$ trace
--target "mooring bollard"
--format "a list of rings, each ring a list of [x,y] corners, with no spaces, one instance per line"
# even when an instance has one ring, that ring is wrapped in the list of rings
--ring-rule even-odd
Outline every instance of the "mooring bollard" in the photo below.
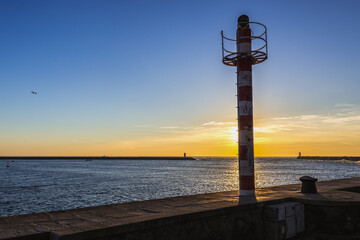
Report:
[[[303,176],[298,179],[302,182],[301,191],[301,193],[317,193],[316,183],[318,179],[308,176]]]

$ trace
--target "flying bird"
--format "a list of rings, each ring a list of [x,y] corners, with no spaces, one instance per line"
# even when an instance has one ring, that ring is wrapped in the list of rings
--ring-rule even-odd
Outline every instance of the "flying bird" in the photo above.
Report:
[[[31,91],[31,94],[37,95],[37,92],[33,91]]]

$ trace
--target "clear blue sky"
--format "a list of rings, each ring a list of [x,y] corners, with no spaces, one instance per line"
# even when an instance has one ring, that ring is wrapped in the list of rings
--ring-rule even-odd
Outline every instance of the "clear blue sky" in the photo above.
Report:
[[[235,37],[237,16],[247,14],[251,20],[263,23],[268,27],[269,60],[253,67],[255,122],[264,125],[277,118],[293,118],[306,115],[331,116],[358,116],[360,101],[360,62],[359,1],[140,1],[37,1],[1,0],[0,5],[0,110],[0,155],[71,155],[86,154],[133,155],[125,149],[132,149],[134,155],[161,153],[164,143],[151,145],[152,150],[134,148],[134,144],[170,136],[192,134],[185,129],[196,129],[209,122],[227,123],[235,121],[236,114],[235,83],[235,69],[221,64],[221,29],[230,37]],[[205,141],[201,142],[200,136],[191,153],[199,155],[207,155]],[[185,141],[173,141],[179,148],[171,148],[170,154],[178,154],[190,148]],[[37,96],[30,94],[31,90],[39,92]],[[349,123],[358,126],[359,121]],[[183,132],[173,132],[179,128]]]

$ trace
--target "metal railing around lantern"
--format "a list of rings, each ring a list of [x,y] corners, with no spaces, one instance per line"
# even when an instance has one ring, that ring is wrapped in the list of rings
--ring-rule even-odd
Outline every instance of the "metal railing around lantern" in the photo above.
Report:
[[[237,66],[237,58],[246,55],[250,56],[252,59],[252,63],[253,65],[258,64],[263,62],[268,58],[267,37],[267,30],[266,26],[260,23],[256,22],[249,22],[250,26],[254,25],[262,27],[261,28],[261,34],[257,35],[256,36],[252,30],[251,40],[255,43],[256,40],[256,45],[260,45],[255,49],[252,49],[251,52],[247,53],[241,52],[235,52],[228,50],[224,47],[224,40],[232,42],[235,42],[235,46],[236,44],[236,40],[234,39],[228,38],[224,36],[223,31],[221,31],[222,41],[222,61],[225,65],[232,66]]]

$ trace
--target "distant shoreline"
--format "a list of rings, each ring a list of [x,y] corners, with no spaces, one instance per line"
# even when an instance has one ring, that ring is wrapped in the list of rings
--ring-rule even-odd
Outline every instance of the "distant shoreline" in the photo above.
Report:
[[[360,157],[354,157],[356,156],[351,157],[345,156],[298,156],[297,159],[314,160],[345,160],[356,161],[360,161]]]
[[[152,156],[148,156],[130,157],[108,156],[0,156],[0,160],[196,160],[195,158],[191,157],[183,157],[163,156],[158,156],[160,157]]]

